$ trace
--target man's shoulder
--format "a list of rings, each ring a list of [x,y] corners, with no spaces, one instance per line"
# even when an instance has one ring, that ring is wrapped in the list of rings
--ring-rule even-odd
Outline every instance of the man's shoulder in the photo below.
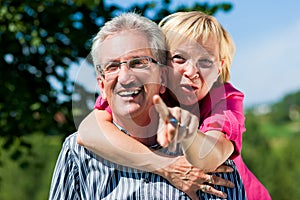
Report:
[[[77,133],[77,132],[74,133],[66,137],[64,141],[64,145],[75,146],[73,145],[78,145],[76,141]]]
[[[77,155],[83,153],[81,152],[85,151],[85,148],[77,143],[76,139],[77,137],[77,132],[74,133],[66,137],[63,143],[63,147],[64,151],[68,151],[71,154]]]
[[[83,146],[77,143],[77,138],[78,132],[76,132],[66,137],[63,144],[64,148],[68,150],[71,154],[75,154],[76,156],[80,157],[84,156],[94,158],[101,159],[101,157],[96,154]]]

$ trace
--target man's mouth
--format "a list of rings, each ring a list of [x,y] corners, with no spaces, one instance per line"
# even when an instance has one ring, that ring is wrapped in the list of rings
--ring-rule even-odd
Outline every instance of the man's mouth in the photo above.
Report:
[[[138,89],[127,90],[118,92],[118,94],[122,97],[133,97],[138,95],[142,90],[142,88],[136,88]]]

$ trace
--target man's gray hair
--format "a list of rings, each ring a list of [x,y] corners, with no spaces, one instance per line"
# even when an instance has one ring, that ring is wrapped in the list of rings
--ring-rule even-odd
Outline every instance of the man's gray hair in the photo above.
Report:
[[[107,22],[104,25],[93,39],[92,51],[91,52],[93,60],[94,65],[100,64],[99,61],[99,56],[98,52],[102,42],[109,36],[124,30],[132,30],[139,31],[145,34],[149,41],[149,43],[154,59],[158,61],[159,63],[166,64],[167,54],[167,48],[164,34],[163,33],[156,23],[147,18],[135,13],[124,13],[118,16]]]

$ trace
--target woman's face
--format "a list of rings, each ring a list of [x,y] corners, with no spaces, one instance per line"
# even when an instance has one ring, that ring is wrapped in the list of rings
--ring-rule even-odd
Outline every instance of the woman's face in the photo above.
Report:
[[[171,46],[170,51],[170,55],[168,63],[170,69],[168,73],[169,79],[168,88],[173,92],[180,103],[186,105],[191,105],[202,99],[209,91],[214,83],[218,78],[219,74],[221,71],[222,63],[219,57],[219,46],[215,37],[209,36],[205,42],[192,40],[185,40],[175,47]]]

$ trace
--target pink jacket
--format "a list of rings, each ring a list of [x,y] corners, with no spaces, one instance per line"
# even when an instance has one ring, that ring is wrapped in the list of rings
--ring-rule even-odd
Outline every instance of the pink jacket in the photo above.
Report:
[[[244,96],[241,92],[236,89],[229,83],[224,83],[226,84],[216,87],[212,88],[208,95],[202,99],[199,103],[200,109],[200,130],[205,133],[209,130],[217,130],[225,133],[227,139],[231,140],[234,144],[235,150],[231,157],[234,161],[241,176],[244,184],[248,200],[271,200],[270,195],[267,190],[247,167],[243,161],[241,156],[242,142],[242,135],[245,131],[245,121],[243,103]]]

